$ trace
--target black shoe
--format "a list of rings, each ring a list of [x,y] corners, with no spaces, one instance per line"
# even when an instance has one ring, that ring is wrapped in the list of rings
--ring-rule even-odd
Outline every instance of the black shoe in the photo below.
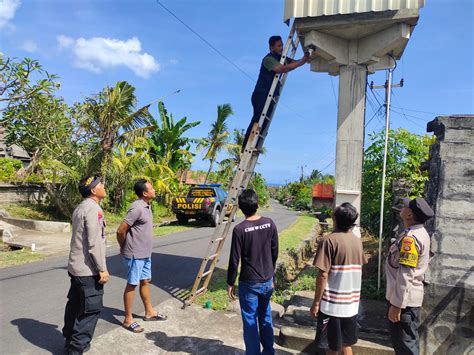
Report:
[[[68,355],[81,355],[86,352],[90,350],[91,346],[89,343],[84,349],[80,350],[76,348],[70,346],[70,343],[65,342],[65,353]]]

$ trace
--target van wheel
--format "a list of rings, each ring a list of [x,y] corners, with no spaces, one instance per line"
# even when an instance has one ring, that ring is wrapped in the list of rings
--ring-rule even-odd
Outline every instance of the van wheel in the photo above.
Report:
[[[216,227],[218,225],[220,218],[220,212],[217,208],[214,213],[211,217],[211,225],[212,227]]]
[[[177,214],[176,216],[178,221],[178,224],[183,225],[187,224],[188,222],[188,218],[185,216],[181,214]]]

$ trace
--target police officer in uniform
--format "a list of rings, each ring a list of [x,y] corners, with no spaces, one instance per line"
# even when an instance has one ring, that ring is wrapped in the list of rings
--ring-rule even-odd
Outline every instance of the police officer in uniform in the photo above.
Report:
[[[310,61],[310,57],[308,53],[305,53],[304,57],[298,60],[287,59],[284,65],[280,64],[283,48],[282,38],[279,36],[271,36],[269,39],[269,47],[270,51],[263,59],[261,65],[258,79],[251,98],[253,109],[253,116],[245,135],[242,147],[242,151],[244,150],[251,133],[254,124],[259,121],[261,115],[273,81],[275,74],[285,73],[293,70],[301,66]],[[267,112],[269,116],[273,110],[274,103],[272,101]],[[262,134],[266,134],[266,125],[267,121],[264,121],[264,125],[262,127]],[[279,97],[279,84],[274,94],[274,97]],[[258,144],[257,142],[257,149],[262,147]]]
[[[71,246],[68,263],[68,269],[71,285],[67,296],[68,300],[65,310],[63,333],[65,340],[65,353],[72,355],[81,354],[88,350],[101,311],[103,307],[103,285],[108,281],[109,275],[106,265],[106,255],[105,221],[103,212],[99,204],[106,196],[105,187],[98,176],[84,177],[79,183],[79,191],[84,199],[75,209],[72,216],[72,231]]]
[[[418,328],[420,324],[420,314],[423,298],[423,288],[424,276],[428,267],[430,247],[430,237],[424,227],[423,223],[435,214],[423,198],[419,197],[412,200],[405,197],[395,209],[400,211],[400,216],[406,229],[390,245],[385,267],[387,287],[386,292],[386,298],[389,303],[388,317],[390,322],[390,329],[392,344],[397,355],[419,354],[419,339]]]

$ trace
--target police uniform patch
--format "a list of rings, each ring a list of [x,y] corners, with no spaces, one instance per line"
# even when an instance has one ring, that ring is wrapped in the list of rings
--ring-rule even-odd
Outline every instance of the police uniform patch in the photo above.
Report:
[[[406,236],[401,239],[399,254],[400,252],[399,264],[408,266],[412,267],[416,267],[418,263],[419,253],[416,247],[415,238],[408,236]]]

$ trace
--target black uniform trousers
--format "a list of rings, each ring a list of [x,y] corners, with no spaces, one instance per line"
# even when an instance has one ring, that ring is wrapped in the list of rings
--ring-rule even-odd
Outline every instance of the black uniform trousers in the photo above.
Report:
[[[64,319],[63,335],[66,342],[66,346],[71,353],[81,353],[84,349],[88,348],[93,336],[103,305],[103,285],[99,283],[99,276],[74,276],[69,273],[71,284],[67,297],[68,301],[66,305]]]
[[[244,150],[251,133],[254,124],[258,122],[263,111],[266,100],[268,96],[268,91],[261,91],[255,90],[252,95],[251,100],[253,108],[253,116],[245,134],[245,135],[242,147],[242,151]],[[266,135],[267,129],[268,120],[264,120],[262,127],[261,134]],[[272,101],[267,112],[267,116],[271,116],[271,114],[274,108],[274,102]],[[259,138],[259,141],[256,146],[258,148],[262,148],[262,142]]]
[[[400,322],[394,323],[390,322],[390,329],[392,345],[395,351],[396,355],[419,355],[419,336],[418,329],[420,325],[420,315],[421,307],[407,307],[401,310]]]

